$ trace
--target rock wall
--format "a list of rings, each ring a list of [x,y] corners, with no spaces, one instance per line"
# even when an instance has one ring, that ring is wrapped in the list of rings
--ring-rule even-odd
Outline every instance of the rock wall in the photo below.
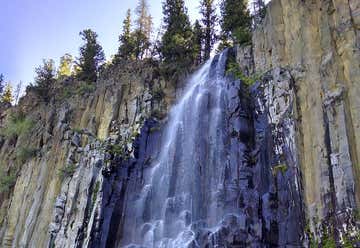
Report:
[[[77,93],[82,86],[77,82],[63,81],[55,91],[56,97],[47,104],[42,102],[30,91],[17,107],[3,111],[3,119],[10,118],[10,112],[26,111],[26,118],[32,121],[31,131],[10,139],[2,139],[0,143],[0,166],[5,172],[16,171],[17,177],[16,183],[10,192],[1,193],[0,235],[1,247],[46,247],[54,241],[55,234],[61,230],[70,238],[54,243],[58,247],[70,247],[88,217],[89,206],[99,172],[99,168],[106,165],[103,158],[108,145],[115,143],[122,144],[119,152],[132,154],[132,142],[144,120],[150,116],[162,118],[175,98],[176,91],[173,85],[160,79],[151,65],[134,65],[127,67],[121,66],[114,66],[98,80],[95,91],[91,93]],[[24,147],[36,149],[36,154],[25,161],[17,161],[17,151]],[[64,100],[61,96],[65,93],[65,89],[71,90],[71,97],[67,96]],[[2,120],[4,126],[7,120]],[[76,216],[70,215],[75,212]]]
[[[236,146],[248,146],[245,160],[233,164],[232,169],[239,169],[234,196],[238,205],[233,206],[242,213],[241,218],[227,218],[215,232],[202,232],[203,242],[209,245],[244,245],[254,242],[260,246],[309,246],[315,239],[331,237],[339,247],[349,237],[358,236],[357,208],[360,202],[360,55],[359,51],[360,3],[355,0],[273,0],[268,7],[265,20],[253,33],[253,47],[237,48],[237,60],[244,75],[251,76],[254,72],[263,75],[248,93],[238,81],[229,86],[228,92],[235,115],[231,117],[236,130],[238,120],[252,123],[251,130],[228,133],[232,145],[231,155],[237,154]],[[94,92],[81,91],[81,82],[63,82],[55,89],[56,97],[48,104],[43,103],[30,91],[17,108],[0,107],[0,127],[4,127],[12,112],[26,112],[33,125],[30,132],[8,139],[0,138],[0,168],[6,172],[16,171],[17,179],[10,191],[0,193],[0,247],[110,247],[123,242],[124,214],[131,213],[129,197],[136,198],[142,189],[146,169],[158,149],[166,114],[179,92],[171,83],[161,80],[153,65],[135,65],[115,66],[102,74]],[[34,148],[35,154],[25,159],[18,159],[21,148]],[[230,173],[228,185],[232,190],[235,174]],[[66,88],[77,93],[64,98]],[[243,100],[252,95],[252,101]]]
[[[349,223],[352,215],[350,212],[356,209],[360,202],[360,68],[360,37],[359,33],[360,25],[360,2],[355,0],[326,0],[322,1],[292,0],[273,0],[268,6],[266,18],[253,34],[253,45],[255,72],[260,73],[279,66],[288,68],[294,79],[297,99],[298,144],[299,156],[303,181],[304,198],[307,215],[315,235],[321,235],[320,227],[322,222],[330,223],[341,229],[344,223]]]

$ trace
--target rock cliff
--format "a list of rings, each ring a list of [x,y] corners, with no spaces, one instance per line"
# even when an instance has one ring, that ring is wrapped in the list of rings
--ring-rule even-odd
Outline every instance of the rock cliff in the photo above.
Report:
[[[286,247],[358,247],[359,234],[360,174],[360,35],[360,2],[353,0],[312,1],[302,0],[274,0],[269,4],[264,22],[254,31],[252,46],[227,50],[199,71],[201,79],[193,81],[194,90],[176,88],[171,80],[162,79],[155,64],[149,62],[112,66],[101,74],[97,83],[91,85],[69,80],[57,83],[50,103],[44,103],[30,90],[17,107],[0,106],[0,247]],[[240,80],[226,73],[227,62],[232,56],[236,58],[243,75]],[[187,96],[189,100],[174,107],[178,114],[168,113],[174,103]]]
[[[349,213],[359,205],[360,195],[360,172],[359,168],[360,148],[360,87],[360,53],[359,49],[360,7],[359,1],[305,1],[297,0],[291,1],[282,0],[271,2],[268,7],[266,18],[261,26],[253,33],[253,46],[255,70],[259,73],[279,66],[288,68],[293,78],[296,91],[297,104],[298,142],[299,156],[303,181],[303,191],[304,201],[311,226],[319,234],[319,228],[323,220],[339,227],[350,218]]]

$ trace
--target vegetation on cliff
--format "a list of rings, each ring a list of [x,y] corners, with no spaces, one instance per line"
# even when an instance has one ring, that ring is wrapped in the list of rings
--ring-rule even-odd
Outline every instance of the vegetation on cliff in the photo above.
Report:
[[[243,0],[222,0],[220,6],[221,17],[217,13],[217,6],[214,0],[199,0],[199,9],[201,18],[192,25],[185,5],[184,0],[167,0],[163,2],[163,20],[162,25],[155,39],[152,38],[153,30],[152,17],[149,10],[148,0],[140,0],[135,10],[135,16],[133,17],[130,8],[126,13],[126,17],[123,23],[123,30],[119,37],[119,44],[118,53],[105,63],[105,58],[103,49],[99,42],[97,33],[90,29],[85,29],[79,33],[84,43],[79,50],[79,57],[75,59],[72,55],[68,53],[61,57],[59,67],[55,69],[55,62],[51,59],[44,59],[43,64],[35,69],[36,74],[34,83],[27,88],[37,93],[43,101],[48,102],[53,94],[54,83],[70,79],[91,83],[95,83],[100,73],[110,66],[120,64],[130,64],[134,61],[152,60],[156,62],[159,71],[163,77],[176,82],[203,62],[207,60],[217,43],[218,50],[236,44],[242,44],[250,42],[252,26],[264,16],[265,5],[263,0],[254,0],[250,2]],[[15,94],[15,103],[18,102],[21,89],[17,90],[14,94],[8,83],[6,94],[2,94],[5,83],[1,75],[0,86],[0,95],[3,95],[3,102],[14,102],[11,96]],[[69,96],[73,93],[67,92],[63,96]],[[253,16],[251,17],[249,9],[252,9]],[[219,23],[222,30],[217,31]]]

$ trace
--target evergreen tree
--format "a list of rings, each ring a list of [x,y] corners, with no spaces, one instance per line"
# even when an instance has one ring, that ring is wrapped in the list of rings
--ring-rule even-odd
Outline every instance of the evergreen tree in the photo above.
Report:
[[[231,45],[232,45],[230,40],[228,36],[229,35],[227,35],[222,31],[220,36],[219,39],[220,42],[218,47],[217,48],[217,52],[220,52],[226,48],[231,47]]]
[[[4,88],[5,85],[3,84],[5,84],[4,79],[4,75],[2,74],[0,74],[0,97],[2,95]]]
[[[58,78],[63,78],[71,76],[72,73],[73,59],[72,55],[71,55],[67,53],[65,55],[60,58],[60,66],[59,66],[57,74]]]
[[[183,0],[165,0],[163,4],[164,24],[165,32],[162,38],[162,42],[160,49],[161,55],[163,59],[163,64],[168,67],[167,74],[177,76],[191,67],[194,63],[196,52],[193,45],[193,34],[185,6]]]
[[[135,55],[135,43],[133,35],[131,32],[131,12],[128,8],[126,17],[123,23],[123,32],[120,36],[119,39],[120,45],[118,53],[118,57],[125,60],[134,59]]]
[[[52,59],[48,60],[43,59],[43,64],[36,68],[35,70],[36,74],[35,81],[35,87],[34,87],[36,91],[39,95],[46,103],[50,99],[50,95],[49,92],[51,88],[55,81],[55,67],[54,62]]]
[[[138,5],[136,9],[137,18],[136,23],[137,26],[134,34],[135,38],[136,46],[135,50],[136,58],[138,59],[142,59],[146,53],[150,46],[150,39],[152,24],[152,18],[150,14],[149,13],[149,7],[147,1],[148,0],[139,0]]]
[[[201,20],[204,27],[204,60],[206,60],[210,58],[210,54],[214,44],[216,41],[216,32],[215,27],[217,19],[216,10],[214,0],[201,0],[200,11],[202,15],[202,20]]]
[[[2,103],[6,103],[11,104],[13,102],[12,87],[10,83],[8,83],[5,87],[4,93],[3,93],[1,101]]]
[[[251,34],[250,30],[251,28],[251,19],[250,14],[247,8],[247,4],[248,4],[247,0],[223,0],[221,7],[221,11],[222,19],[221,24],[223,35],[232,41],[233,43],[242,44],[249,42],[251,39]]]
[[[80,49],[80,56],[79,61],[80,73],[79,78],[86,81],[91,82],[95,82],[97,79],[97,74],[99,67],[105,60],[105,56],[103,50],[101,46],[97,40],[98,35],[90,29],[86,29],[79,33],[85,43]]]
[[[198,65],[202,63],[203,62],[202,57],[202,52],[203,30],[198,20],[196,20],[194,26],[194,31],[193,42],[196,53],[196,65]]]

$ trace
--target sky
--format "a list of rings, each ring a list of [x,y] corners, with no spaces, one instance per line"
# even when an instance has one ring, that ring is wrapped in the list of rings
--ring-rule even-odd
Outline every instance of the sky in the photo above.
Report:
[[[70,53],[74,56],[78,56],[78,50],[82,43],[79,32],[87,28],[91,28],[99,34],[98,39],[104,50],[107,58],[116,53],[119,44],[118,37],[122,30],[122,23],[128,8],[135,10],[138,0],[26,0],[0,0],[1,11],[0,20],[0,73],[4,73],[5,79],[15,85],[21,80],[25,84],[33,81],[35,68],[41,64],[43,59],[54,59],[57,66],[59,63],[59,58],[66,53]],[[155,30],[157,30],[162,19],[162,0],[148,0]],[[194,21],[199,15],[198,0],[185,0],[191,20]]]

